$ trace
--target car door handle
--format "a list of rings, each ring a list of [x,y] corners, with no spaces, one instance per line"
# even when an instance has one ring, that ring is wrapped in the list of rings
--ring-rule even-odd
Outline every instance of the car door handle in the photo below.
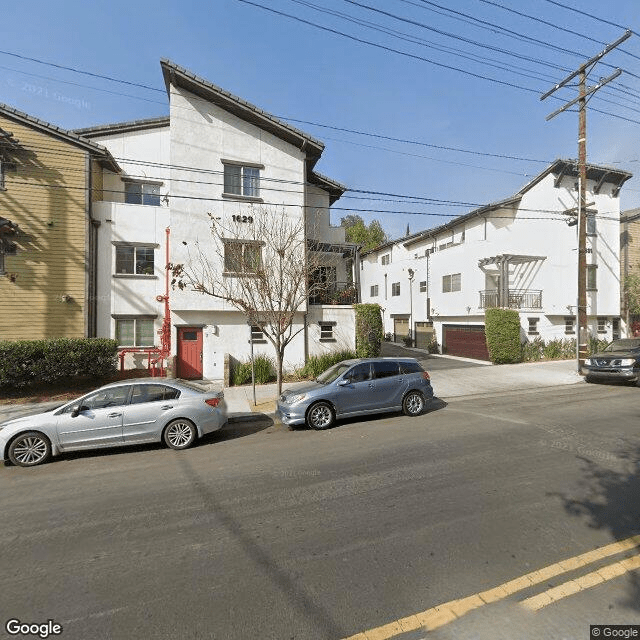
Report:
[[[109,418],[113,418],[122,416],[122,413],[118,413],[117,412],[109,414],[108,415]]]
[[[367,385],[371,388],[374,388],[375,386],[375,384],[371,383],[370,383]]]
[[[173,406],[171,405],[166,405],[161,407],[161,410],[168,410],[173,408]]]

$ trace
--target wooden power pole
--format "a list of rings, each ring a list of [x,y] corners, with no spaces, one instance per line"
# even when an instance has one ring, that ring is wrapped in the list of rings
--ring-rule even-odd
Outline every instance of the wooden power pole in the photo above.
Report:
[[[546,121],[567,110],[575,104],[579,104],[578,151],[579,189],[579,199],[577,213],[578,238],[577,319],[577,366],[580,371],[588,352],[587,303],[586,289],[587,281],[586,240],[587,216],[587,205],[586,200],[587,182],[586,141],[587,140],[586,115],[587,98],[620,75],[622,71],[618,69],[608,77],[600,80],[595,86],[587,88],[586,84],[587,76],[597,62],[631,36],[633,31],[627,30],[624,35],[613,43],[605,47],[601,52],[584,63],[567,77],[541,96],[542,101],[577,77],[579,93],[578,97],[567,103],[561,108],[547,116]]]

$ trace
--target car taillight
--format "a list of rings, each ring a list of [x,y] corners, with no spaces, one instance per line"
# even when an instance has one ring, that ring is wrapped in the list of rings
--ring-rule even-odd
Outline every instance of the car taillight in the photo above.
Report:
[[[430,380],[430,376],[428,372],[424,371],[422,374],[423,379],[428,380]]]
[[[212,398],[205,400],[206,404],[207,404],[213,407],[217,407],[219,403],[220,400],[219,397],[214,397],[216,398]]]

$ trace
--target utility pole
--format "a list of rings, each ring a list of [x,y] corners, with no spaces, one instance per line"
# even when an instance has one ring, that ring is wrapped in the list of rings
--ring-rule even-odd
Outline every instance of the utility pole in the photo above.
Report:
[[[578,97],[567,103],[561,108],[547,116],[547,121],[578,103],[579,107],[578,146],[579,191],[578,214],[578,234],[577,321],[576,331],[577,343],[577,367],[579,373],[588,352],[588,345],[586,279],[587,275],[586,248],[587,207],[586,199],[587,183],[586,140],[587,140],[586,115],[587,97],[593,95],[596,91],[616,78],[623,72],[618,68],[613,74],[600,80],[595,86],[587,88],[586,84],[587,76],[599,60],[622,43],[632,35],[632,30],[627,30],[624,35],[613,43],[605,47],[601,52],[584,63],[567,77],[541,96],[540,101],[545,99],[575,78],[579,76],[579,93]]]

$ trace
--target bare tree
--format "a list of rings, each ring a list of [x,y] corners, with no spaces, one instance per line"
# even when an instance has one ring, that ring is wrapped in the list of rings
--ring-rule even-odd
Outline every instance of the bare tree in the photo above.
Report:
[[[253,207],[248,210],[248,215],[233,215],[231,223],[224,223],[210,213],[212,243],[205,246],[197,242],[190,246],[186,263],[170,265],[173,275],[172,284],[181,289],[190,289],[225,301],[244,314],[249,324],[260,328],[275,350],[278,395],[282,390],[283,365],[286,348],[304,328],[304,322],[295,327],[296,317],[305,312],[307,297],[319,293],[324,285],[314,279],[313,275],[321,260],[320,253],[308,250],[304,220],[299,217],[288,216],[283,208]]]

